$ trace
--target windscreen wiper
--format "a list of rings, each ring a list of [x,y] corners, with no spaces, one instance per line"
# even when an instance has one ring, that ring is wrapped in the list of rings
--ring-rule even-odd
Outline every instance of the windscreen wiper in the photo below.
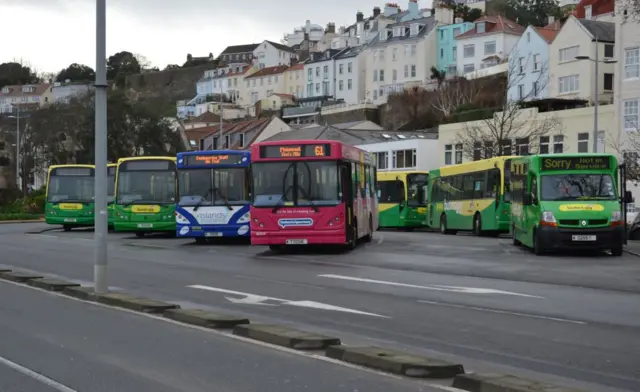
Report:
[[[213,188],[209,188],[201,197],[200,201],[198,201],[194,206],[193,212],[194,210],[194,212],[198,210],[198,209],[204,202],[206,198],[213,190]]]
[[[303,195],[315,212],[319,212],[319,208],[315,205],[314,200],[310,195],[312,186],[311,183],[311,170],[307,162],[303,160],[302,164],[303,163],[307,170],[309,175],[309,193],[306,192],[302,187],[298,185],[298,189],[303,193]]]
[[[228,200],[220,190],[218,187],[215,187],[214,190],[218,194],[219,194],[226,207],[231,211],[233,210],[232,206],[229,204]],[[213,203],[215,206],[215,199],[216,201],[215,192],[214,195],[214,203]]]
[[[290,163],[285,172],[283,178],[283,182],[282,186],[283,192],[281,197],[278,201],[274,206],[272,210],[272,213],[276,213],[285,201],[286,196],[289,191],[293,189],[293,185],[291,185],[285,190],[286,179],[289,171],[290,170],[294,167],[295,162],[291,162],[293,163]]]

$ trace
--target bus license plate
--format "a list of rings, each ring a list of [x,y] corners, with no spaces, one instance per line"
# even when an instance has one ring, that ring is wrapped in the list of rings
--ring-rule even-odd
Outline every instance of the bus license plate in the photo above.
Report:
[[[222,237],[222,233],[220,232],[206,232],[205,235],[205,237]]]
[[[66,218],[65,217],[64,222],[77,222],[77,219],[75,218]]]
[[[596,241],[596,235],[572,235],[572,241]]]
[[[141,228],[152,228],[153,226],[153,224],[149,223],[141,223],[136,225],[138,226],[136,227]]]
[[[287,245],[303,245],[308,243],[307,239],[289,239],[285,241]]]

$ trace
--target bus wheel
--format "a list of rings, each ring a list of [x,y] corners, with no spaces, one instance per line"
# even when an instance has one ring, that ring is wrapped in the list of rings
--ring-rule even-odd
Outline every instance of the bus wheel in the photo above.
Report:
[[[441,234],[449,235],[450,234],[455,234],[456,232],[457,231],[451,230],[450,231],[447,227],[446,215],[444,214],[442,214],[440,220],[440,230]]]
[[[373,239],[373,223],[371,215],[370,214],[369,221],[369,227],[368,234],[364,237],[365,242],[371,242]]]
[[[533,237],[533,251],[535,255],[539,256],[544,254],[544,251],[541,245],[539,237],[535,231],[534,230]]]
[[[483,234],[482,229],[482,225],[481,218],[479,213],[476,213],[474,217],[474,222],[473,231],[476,236],[482,236]]]
[[[145,236],[145,233],[143,232],[136,232],[136,237],[141,238]]]
[[[617,256],[622,256],[623,252],[623,248],[624,247],[620,246],[611,249],[611,255],[614,256],[619,257]]]
[[[71,231],[71,226],[69,225],[63,225],[63,230],[64,232],[68,232]]]
[[[352,250],[356,248],[358,243],[358,230],[357,221],[354,216],[353,221],[354,223],[353,228],[352,239],[348,245],[348,249]]]
[[[196,237],[195,240],[196,244],[201,245],[203,245],[207,243],[207,242],[206,238],[202,237]]]
[[[281,252],[283,250],[283,246],[281,245],[269,245],[269,249],[274,252]]]

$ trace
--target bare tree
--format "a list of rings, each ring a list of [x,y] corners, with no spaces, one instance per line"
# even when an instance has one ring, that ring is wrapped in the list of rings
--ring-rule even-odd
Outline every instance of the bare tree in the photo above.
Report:
[[[627,180],[631,181],[636,185],[640,184],[640,126],[636,121],[623,119],[623,125],[624,131],[619,131],[617,135],[613,134],[609,134],[608,140],[605,140],[605,145],[611,148],[622,160],[626,167],[626,176]]]
[[[448,118],[460,107],[474,103],[478,98],[482,90],[481,84],[474,80],[468,80],[463,77],[455,77],[450,79],[438,80],[438,84],[437,93],[431,104],[434,110],[440,113],[444,118]]]
[[[439,119],[438,113],[434,113],[431,103],[435,96],[434,92],[418,87],[413,87],[398,93],[394,93],[390,94],[387,101],[384,125],[386,129],[396,130],[404,126],[409,126],[418,129],[425,128],[429,128],[437,125]]]
[[[640,0],[617,0],[615,6],[616,12],[621,14],[624,22],[633,22],[637,23],[640,22]]]
[[[549,146],[554,136],[563,136],[563,128],[561,123],[554,115],[539,115],[534,110],[522,109],[528,101],[535,101],[541,91],[545,89],[548,83],[549,77],[546,64],[535,64],[536,74],[535,80],[526,80],[527,65],[536,61],[531,57],[523,58],[514,53],[509,58],[507,69],[506,90],[501,92],[507,95],[492,113],[481,113],[485,119],[465,122],[464,131],[457,134],[455,145],[461,146],[463,155],[468,159],[474,160],[496,156],[513,155],[524,155],[534,153],[539,153],[539,142],[543,136],[549,139]],[[483,105],[483,107],[490,107],[493,105]]]

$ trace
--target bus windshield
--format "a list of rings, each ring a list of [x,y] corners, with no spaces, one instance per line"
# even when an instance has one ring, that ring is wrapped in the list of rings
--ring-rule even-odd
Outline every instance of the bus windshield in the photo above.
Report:
[[[385,181],[378,181],[378,203],[400,203],[404,202],[405,196],[405,187],[403,182],[399,180],[389,180]]]
[[[107,190],[107,203],[112,203],[114,199],[115,189],[115,168],[108,168]]]
[[[179,170],[179,205],[184,206],[238,205],[241,205],[249,203],[248,187],[246,182],[247,178],[247,172],[246,168],[226,168],[224,169],[201,169]]]
[[[337,161],[297,161],[293,162],[271,162],[257,163],[252,166],[253,182],[253,206],[258,207],[275,207],[280,205],[311,206],[322,206],[337,205],[341,203],[342,193],[339,177]]]
[[[94,176],[51,176],[49,180],[47,201],[51,203],[68,202],[93,202],[94,196]]]
[[[427,202],[427,190],[428,174],[417,174],[415,173],[407,175],[407,199],[409,207],[417,207],[426,206]]]
[[[545,175],[541,176],[541,201],[588,200],[616,200],[615,186],[611,175],[607,174],[581,174]]]
[[[134,204],[147,204],[151,203],[162,204],[168,204],[175,203],[175,172],[171,170],[153,171],[149,170],[137,171],[123,171],[121,170],[118,177],[117,199],[119,204],[129,205]]]

